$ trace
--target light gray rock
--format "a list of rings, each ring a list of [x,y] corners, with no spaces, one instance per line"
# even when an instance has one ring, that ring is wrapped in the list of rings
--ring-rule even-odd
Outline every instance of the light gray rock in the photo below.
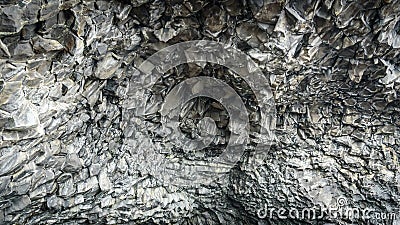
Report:
[[[33,49],[39,52],[46,52],[60,50],[64,49],[64,48],[57,40],[45,39],[41,37],[38,37],[33,39]]]
[[[9,34],[13,34],[19,32],[22,28],[25,22],[21,20],[23,12],[20,7],[13,5],[5,6],[0,8],[0,16],[1,20],[0,25],[0,35]]]
[[[2,176],[12,172],[23,164],[28,158],[26,154],[27,153],[17,152],[11,152],[6,154],[5,154],[0,157],[0,176]]]
[[[12,200],[12,202],[10,208],[7,209],[9,213],[13,213],[17,211],[23,210],[24,209],[31,204],[31,201],[29,197],[25,195],[24,196],[18,197]]]
[[[110,180],[106,172],[107,171],[101,170],[98,176],[98,177],[100,188],[103,191],[109,191],[112,187],[111,181]]]
[[[97,78],[102,79],[107,79],[111,78],[120,66],[121,62],[112,55],[114,54],[109,53],[102,59],[97,63],[97,66],[95,71],[94,74]]]
[[[80,158],[76,154],[72,153],[73,154],[68,154],[64,163],[62,170],[66,172],[78,172],[82,167],[82,163]]]
[[[47,206],[51,209],[53,209],[60,210],[63,204],[63,200],[60,198],[56,196],[52,196],[47,199]]]

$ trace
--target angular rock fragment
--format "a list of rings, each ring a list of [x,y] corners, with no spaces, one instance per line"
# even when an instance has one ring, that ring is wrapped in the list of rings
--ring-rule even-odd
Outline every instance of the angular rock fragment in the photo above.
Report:
[[[204,12],[205,22],[204,20],[206,30],[213,36],[218,36],[219,33],[223,31],[226,26],[226,13],[220,8],[216,6],[212,6],[214,7],[207,8]]]
[[[33,51],[32,46],[29,42],[25,41],[21,41],[20,43],[16,44],[17,45],[9,50],[13,52],[13,55],[19,58],[24,58],[34,56],[34,52]]]
[[[0,157],[0,176],[2,176],[14,171],[16,169],[22,165],[27,159],[27,157],[26,153],[17,152],[15,153],[9,153],[4,155]]]
[[[161,41],[166,42],[167,42],[176,36],[177,36],[179,32],[171,27],[172,28],[162,28],[159,30],[154,31],[155,36]]]
[[[130,1],[133,6],[133,7],[137,7],[144,4],[148,2],[150,0],[132,0]]]
[[[111,78],[120,66],[121,62],[112,55],[114,54],[109,53],[102,59],[97,63],[96,69],[94,73],[95,76],[100,79],[107,79]]]
[[[25,195],[24,196],[18,197],[12,200],[11,206],[8,209],[7,207],[7,212],[15,214],[16,212],[24,209],[31,204],[31,201],[29,197]]]
[[[387,66],[386,71],[386,76],[381,79],[380,82],[382,82],[384,84],[389,84],[397,80],[400,76],[400,72],[399,68],[398,68],[394,65],[389,62],[385,61],[382,62]]]
[[[11,55],[9,51],[7,46],[1,41],[1,38],[0,40],[0,49],[2,50],[3,54],[4,54],[9,57],[11,57]]]
[[[81,159],[75,154],[68,154],[66,158],[66,160],[63,166],[63,171],[68,172],[78,172],[82,167]]]
[[[267,2],[264,2],[262,7],[253,11],[255,11],[255,17],[259,22],[264,23],[270,23],[274,24],[276,23],[283,8],[283,2],[279,1],[275,1],[269,2],[265,1]]]
[[[50,18],[58,13],[59,5],[60,7],[60,1],[56,0],[50,0],[45,2],[47,3],[41,6],[39,21],[44,21]]]
[[[359,83],[361,80],[365,71],[368,67],[368,66],[359,62],[354,62],[354,65],[352,62],[351,70],[350,68],[349,75],[351,80],[357,83]]]
[[[47,206],[51,209],[53,209],[60,210],[63,205],[63,200],[60,198],[56,196],[51,196],[51,197],[47,199]]]
[[[107,174],[104,170],[101,170],[98,177],[100,188],[103,191],[109,191],[112,187],[111,182]]]
[[[46,39],[39,37],[33,39],[33,49],[39,52],[46,52],[58,50],[62,50],[64,47],[56,40]]]
[[[23,12],[18,6],[12,5],[8,6],[9,5],[0,8],[0,35],[4,35],[11,34],[19,32],[22,28],[24,24],[24,21],[20,19],[22,18]]]

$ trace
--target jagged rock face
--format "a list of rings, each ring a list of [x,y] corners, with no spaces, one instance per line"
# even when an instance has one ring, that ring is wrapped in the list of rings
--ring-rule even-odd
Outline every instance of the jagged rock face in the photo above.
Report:
[[[333,219],[327,216],[321,219],[265,217],[258,212],[266,206],[302,209],[319,205],[330,206],[340,197],[346,197],[348,206],[362,209],[367,207],[377,212],[398,213],[400,201],[399,188],[400,105],[399,95],[400,2],[395,0],[369,1],[276,1],[250,0],[244,1],[162,0],[101,1],[79,0],[34,0],[28,1],[2,0],[0,11],[0,224],[73,224],[77,223],[136,224],[342,224],[399,224],[399,218],[374,219],[350,218]],[[218,41],[241,50],[252,58],[270,81],[277,112],[275,142],[261,167],[250,169],[244,163],[237,166],[223,179],[212,184],[190,188],[181,188],[165,184],[141,169],[143,162],[136,152],[146,152],[146,145],[137,133],[136,149],[125,151],[125,134],[132,131],[124,123],[123,108],[128,84],[139,65],[154,52],[172,44],[199,39]],[[186,64],[171,70],[154,90],[161,97],[177,83],[190,76],[221,74],[228,77],[233,75],[214,65]],[[188,109],[194,116],[197,110],[216,118],[220,133],[215,150],[225,143],[227,118],[223,108],[215,102],[203,98],[192,102]],[[181,128],[190,136],[193,131],[193,120],[185,119]],[[235,91],[247,91],[245,85],[233,80]],[[245,105],[251,108],[253,103],[249,99]]]

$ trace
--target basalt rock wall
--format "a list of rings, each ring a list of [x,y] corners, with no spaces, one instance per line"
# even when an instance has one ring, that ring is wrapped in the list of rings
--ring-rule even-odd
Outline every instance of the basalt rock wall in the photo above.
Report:
[[[267,207],[304,208],[334,205],[339,198],[346,199],[346,206],[386,213],[398,213],[400,201],[399,189],[400,103],[398,96],[400,88],[400,2],[393,0],[350,1],[338,0],[305,1],[241,0],[206,1],[200,0],[125,0],[103,1],[77,0],[1,0],[0,5],[0,216],[1,224],[203,224],[363,224],[398,224],[400,219],[324,218],[319,219],[266,217],[259,213]],[[143,61],[158,50],[176,43],[200,39],[217,41],[243,51],[254,60],[268,79],[273,93],[276,110],[276,138],[262,166],[252,170],[238,164],[223,180],[211,185],[185,188],[164,184],[141,168],[145,162],[134,151],[147,151],[139,135],[132,141],[136,149],[124,151],[126,134],[134,128],[125,125],[123,111],[129,81]],[[186,77],[204,74],[228,73],[218,66],[208,64],[200,65],[194,63],[180,66],[168,74],[156,90],[160,96]],[[224,127],[228,119],[217,103],[201,99],[192,103],[191,110],[212,107],[210,115]],[[246,86],[237,81],[235,90],[246,91]],[[226,134],[221,131],[220,138],[224,143]]]

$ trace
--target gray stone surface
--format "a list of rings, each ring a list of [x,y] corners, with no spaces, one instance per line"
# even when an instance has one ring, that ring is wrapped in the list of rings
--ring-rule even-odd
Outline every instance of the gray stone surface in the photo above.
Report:
[[[108,1],[74,0],[28,1],[2,0],[0,8],[0,224],[219,224],[400,224],[400,178],[398,161],[400,141],[400,102],[397,95],[400,89],[400,0],[360,1],[328,0],[317,1],[229,0],[220,1],[186,0],[116,0]],[[144,169],[142,157],[147,148],[137,128],[126,126],[123,111],[128,83],[135,75],[137,67],[154,52],[172,44],[197,39],[218,41],[242,50],[256,62],[270,81],[277,110],[275,141],[262,167],[248,169],[245,162],[232,169],[228,176],[212,185],[182,188],[163,184]],[[396,219],[326,218],[313,220],[303,219],[263,218],[259,213],[265,206],[303,209],[309,207],[334,205],[340,197],[346,197],[346,205],[356,208],[370,208],[377,212],[396,213]],[[221,66],[188,64],[169,72],[153,91],[159,99],[176,84],[189,77],[201,75],[214,76],[228,80],[236,91],[241,92],[256,128],[257,109],[245,84]],[[228,138],[226,127],[228,118],[219,104],[206,99],[192,101],[181,129],[189,135],[195,132],[194,120],[200,115],[209,115],[217,121],[218,138],[210,153],[217,154]],[[129,141],[134,150],[126,151],[125,135],[133,133],[135,138]],[[148,120],[157,124],[156,117]]]

